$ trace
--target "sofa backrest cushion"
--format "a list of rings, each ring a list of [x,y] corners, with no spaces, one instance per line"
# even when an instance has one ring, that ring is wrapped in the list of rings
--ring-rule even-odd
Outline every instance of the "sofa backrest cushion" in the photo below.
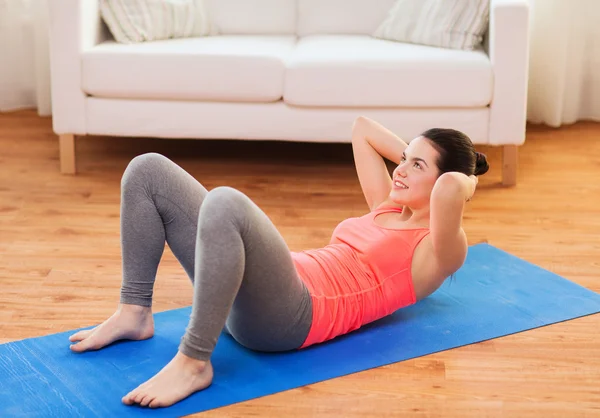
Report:
[[[297,34],[303,36],[318,34],[358,34],[371,35],[385,19],[396,0],[297,0],[298,13]]]
[[[471,50],[479,47],[488,28],[489,18],[490,0],[398,0],[384,21],[373,34],[374,37],[392,41],[420,44],[437,47]]]
[[[297,11],[297,0],[205,0],[209,15],[218,34],[240,34],[244,35],[259,34],[295,34],[296,30]]]
[[[159,2],[151,0],[102,0],[99,4],[100,15],[116,41],[120,43],[136,43],[178,38],[196,37],[208,35],[214,32],[203,0],[163,0]]]

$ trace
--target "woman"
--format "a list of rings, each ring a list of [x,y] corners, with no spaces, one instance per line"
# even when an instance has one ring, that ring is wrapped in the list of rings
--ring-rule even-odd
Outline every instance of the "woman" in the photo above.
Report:
[[[353,127],[352,144],[357,172],[370,212],[362,217],[347,219],[337,226],[328,245],[320,249],[292,252],[268,217],[245,195],[233,188],[219,187],[209,192],[179,166],[158,154],[146,154],[135,158],[126,169],[122,181],[121,219],[123,278],[119,308],[112,316],[96,328],[79,332],[70,337],[74,352],[99,349],[119,339],[142,340],[152,337],[154,329],[151,307],[154,280],[166,241],[195,285],[191,318],[176,355],[157,375],[122,398],[123,403],[154,407],[168,406],[211,385],[213,374],[210,357],[223,328],[245,347],[262,351],[281,351],[305,348],[349,332],[428,296],[463,265],[467,252],[467,240],[461,224],[464,205],[474,194],[478,176],[489,169],[484,155],[475,152],[470,139],[460,132],[448,129],[431,129],[407,144],[374,121],[359,116]],[[390,179],[384,157],[398,164]]]

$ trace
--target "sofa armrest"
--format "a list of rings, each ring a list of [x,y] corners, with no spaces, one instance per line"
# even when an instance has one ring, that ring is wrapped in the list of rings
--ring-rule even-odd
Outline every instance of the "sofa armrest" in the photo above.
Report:
[[[81,88],[81,52],[101,42],[108,37],[100,15],[99,0],[53,0],[48,2],[49,12],[49,37],[53,127],[56,134],[86,134],[85,113],[85,94]]]
[[[491,61],[494,74],[493,96],[490,107],[489,143],[496,145],[520,145],[525,141],[529,56],[529,0],[491,0],[490,9],[490,23],[488,35],[488,53]]]

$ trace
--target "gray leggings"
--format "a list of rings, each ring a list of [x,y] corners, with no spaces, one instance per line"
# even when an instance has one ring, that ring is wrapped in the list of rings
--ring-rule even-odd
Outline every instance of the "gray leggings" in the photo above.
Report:
[[[308,334],[312,320],[312,303],[307,288],[298,276],[285,241],[265,213],[261,210],[244,194],[230,187],[217,187],[209,192],[187,172],[164,156],[151,153],[135,157],[127,167],[121,182],[121,236],[123,271],[121,303],[148,306],[152,305],[153,288],[158,267],[166,242],[194,284],[192,315],[178,350],[195,359],[208,360],[224,328],[234,339],[247,348],[260,351],[285,351],[299,348]]]

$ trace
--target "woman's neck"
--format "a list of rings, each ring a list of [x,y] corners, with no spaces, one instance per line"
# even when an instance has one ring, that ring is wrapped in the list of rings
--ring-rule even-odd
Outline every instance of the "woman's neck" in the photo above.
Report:
[[[417,209],[413,209],[406,205],[401,205],[394,202],[389,199],[385,200],[385,206],[391,206],[401,208],[403,212],[399,215],[399,219],[403,222],[406,222],[418,227],[422,227],[429,228],[430,220],[430,208],[428,205],[425,207]]]
[[[412,225],[424,227],[429,227],[430,213],[429,207],[418,209],[413,209],[407,206],[403,206],[401,216],[400,214],[400,219],[404,222],[410,223]]]

